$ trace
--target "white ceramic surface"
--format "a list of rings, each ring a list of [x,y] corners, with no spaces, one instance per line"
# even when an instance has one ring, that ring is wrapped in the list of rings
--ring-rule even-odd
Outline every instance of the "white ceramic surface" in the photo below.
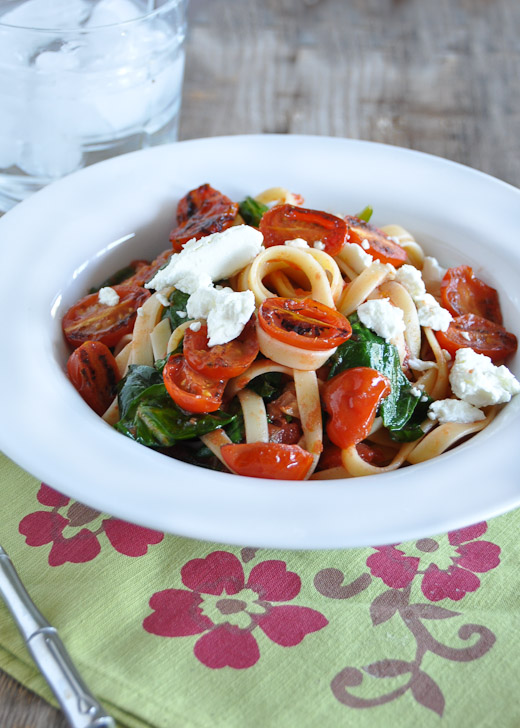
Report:
[[[328,548],[383,544],[430,535],[486,519],[519,506],[518,447],[520,427],[520,399],[513,400],[484,432],[436,460],[390,473],[361,479],[297,483],[246,478],[210,471],[172,460],[133,442],[111,429],[81,400],[63,373],[67,355],[59,324],[65,310],[93,284],[134,258],[148,257],[166,248],[178,199],[190,189],[207,182],[236,200],[278,184],[304,195],[307,206],[352,214],[370,203],[375,209],[373,221],[379,225],[396,222],[411,230],[429,253],[435,254],[444,266],[466,263],[499,290],[506,327],[520,333],[520,190],[473,170],[421,153],[372,143],[322,137],[266,135],[225,137],[184,142],[119,157],[83,170],[44,189],[0,219],[0,266],[3,282],[0,288],[2,413],[0,448],[15,462],[56,489],[91,506],[130,521],[172,533],[238,545],[299,548]],[[509,366],[519,376],[518,356]]]

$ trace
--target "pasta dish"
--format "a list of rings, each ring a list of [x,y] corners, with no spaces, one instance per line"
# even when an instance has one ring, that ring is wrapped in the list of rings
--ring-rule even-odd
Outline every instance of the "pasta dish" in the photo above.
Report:
[[[393,223],[380,228],[371,224],[371,207],[352,215],[306,208],[302,196],[275,187],[237,203],[207,183],[187,193],[179,202],[168,248],[153,261],[134,260],[68,309],[61,324],[72,351],[66,367],[70,380],[88,405],[117,431],[141,444],[192,464],[247,476],[294,480],[354,477],[386,472],[432,459],[488,426],[502,405],[520,391],[520,384],[503,362],[517,350],[517,338],[504,327],[498,293],[465,265],[445,269],[405,228]]]

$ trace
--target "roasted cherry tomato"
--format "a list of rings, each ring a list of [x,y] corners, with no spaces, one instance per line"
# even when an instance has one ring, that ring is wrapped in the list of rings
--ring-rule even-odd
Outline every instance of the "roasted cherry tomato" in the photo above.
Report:
[[[296,419],[289,422],[286,418],[281,418],[277,421],[268,423],[269,442],[275,443],[292,444],[297,444],[301,439],[303,432],[300,424],[300,420]]]
[[[221,454],[226,464],[235,472],[240,475],[270,479],[297,480],[303,480],[307,474],[313,462],[313,455],[296,444],[269,443],[255,442],[257,443],[234,444],[222,445]]]
[[[72,346],[76,347],[88,340],[100,341],[110,347],[115,346],[122,336],[132,332],[137,314],[137,309],[142,306],[150,295],[150,291],[134,285],[123,284],[112,287],[119,296],[119,302],[113,306],[100,303],[98,293],[91,294],[81,299],[68,310],[62,320],[62,328],[66,339]]]
[[[338,467],[342,467],[341,448],[329,442],[324,443],[323,450],[318,461],[317,470],[325,470]]]
[[[474,276],[472,268],[468,266],[461,266],[453,268],[449,268],[443,278],[441,285],[442,304],[454,316],[461,316],[467,314],[475,314],[498,324],[502,325],[502,316],[497,291]]]
[[[178,406],[189,412],[198,413],[206,413],[216,411],[221,405],[225,382],[211,379],[201,374],[190,367],[181,353],[170,357],[163,370],[163,380],[169,394]]]
[[[386,464],[391,460],[394,453],[391,448],[387,448],[370,443],[371,444],[360,442],[355,446],[359,455],[365,462],[378,466],[382,466]]]
[[[67,369],[68,375],[73,385],[85,401],[98,415],[102,415],[109,407],[116,393],[116,386],[120,378],[118,367],[115,358],[106,345],[98,341],[86,341],[71,354],[67,363]]]
[[[471,348],[477,353],[486,355],[494,361],[501,361],[517,350],[517,338],[503,327],[482,317],[472,314],[467,314],[453,319],[447,331],[435,331],[439,344],[453,356],[459,348]]]
[[[276,206],[263,214],[259,228],[264,236],[264,246],[269,247],[275,245],[283,245],[285,241],[300,238],[305,240],[310,246],[319,241],[325,246],[324,250],[332,256],[338,255],[346,239],[347,229],[346,222],[333,214],[286,204]]]
[[[262,329],[279,341],[308,350],[320,351],[336,347],[350,338],[352,331],[349,321],[339,312],[327,306],[312,299],[297,300],[280,297],[272,297],[266,299],[260,307],[258,314],[259,323]]]
[[[343,449],[361,442],[369,433],[375,418],[376,412],[382,399],[391,393],[391,385],[387,377],[373,369],[365,367],[356,367],[341,372],[328,381],[322,391],[322,397],[326,410],[331,416],[327,424],[327,433],[330,439],[334,444]]]
[[[220,380],[227,380],[240,375],[245,371],[255,359],[259,351],[258,341],[254,322],[250,321],[239,336],[233,340],[225,344],[208,347],[207,325],[203,324],[199,330],[195,332],[188,328],[185,333],[183,343],[183,350],[185,358],[192,368],[209,378]]]
[[[348,216],[345,218],[347,225],[347,242],[360,245],[375,259],[383,263],[389,263],[393,265],[397,268],[404,264],[407,258],[407,253],[399,244],[392,240],[383,231],[361,219],[353,216]],[[368,242],[368,247],[363,246],[364,241]]]
[[[197,239],[210,234],[223,231],[231,226],[238,212],[238,205],[220,192],[214,189],[208,184],[204,184],[188,193],[185,197],[180,200],[177,210],[177,225],[170,234],[170,240],[175,252],[179,252],[187,241],[193,238]]]
[[[124,283],[129,284],[142,286],[153,278],[160,268],[166,265],[173,252],[172,248],[168,248],[156,257],[150,264],[145,261],[139,261],[139,263],[145,263],[136,268],[135,274]]]

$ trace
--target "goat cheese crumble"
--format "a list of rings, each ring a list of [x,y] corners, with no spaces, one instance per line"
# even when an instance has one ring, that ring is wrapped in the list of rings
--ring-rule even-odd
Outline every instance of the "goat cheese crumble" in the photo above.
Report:
[[[470,348],[461,348],[456,353],[455,360],[450,372],[449,379],[453,393],[460,399],[478,407],[482,407],[509,402],[512,396],[520,392],[520,383],[505,365],[495,366],[490,358],[482,354],[477,354]]]
[[[387,341],[395,338],[405,330],[405,323],[402,309],[393,305],[387,297],[383,299],[371,299],[361,304],[357,309],[357,313],[362,323]]]
[[[120,300],[118,293],[111,287],[106,286],[100,289],[98,293],[98,301],[102,304],[108,306],[114,306],[118,304]]]
[[[479,409],[470,403],[456,399],[448,398],[450,399],[438,400],[430,404],[427,417],[433,420],[438,420],[439,424],[450,423],[455,423],[468,424],[485,419],[485,414]]]
[[[187,304],[187,316],[196,319],[203,318],[207,320],[209,346],[227,343],[237,337],[253,314],[255,307],[254,295],[251,291],[237,292],[228,287],[214,286],[214,281],[227,279],[249,264],[263,249],[263,234],[250,226],[242,225],[232,227],[222,232],[209,235],[197,240],[193,239],[187,242],[180,253],[172,255],[167,266],[158,272],[145,287],[157,290],[157,298],[163,303],[160,291],[172,286],[185,293],[190,294]],[[200,329],[200,320],[190,325],[191,330],[196,331]]]

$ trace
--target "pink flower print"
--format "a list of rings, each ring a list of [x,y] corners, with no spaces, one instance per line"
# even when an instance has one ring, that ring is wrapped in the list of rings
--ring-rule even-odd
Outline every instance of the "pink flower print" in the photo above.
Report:
[[[253,632],[259,629],[272,641],[284,647],[296,646],[310,633],[320,630],[328,624],[323,614],[308,607],[274,603],[292,601],[301,591],[301,579],[296,573],[287,571],[285,562],[274,560],[262,562],[252,568],[246,583],[242,565],[238,558],[229,552],[218,551],[210,553],[205,559],[195,559],[186,563],[181,570],[181,579],[186,589],[168,589],[154,594],[149,602],[153,611],[143,622],[144,629],[153,634],[165,637],[180,637],[201,634],[194,647],[195,657],[208,668],[217,669],[227,666],[236,669],[250,668],[259,660],[260,652],[257,640]]]
[[[400,550],[395,545],[378,547],[375,553],[368,557],[367,564],[373,576],[381,578],[389,587],[398,589],[408,586],[417,575],[422,575],[421,589],[425,597],[431,601],[447,599],[458,601],[468,593],[476,591],[480,585],[480,580],[476,574],[486,572],[499,566],[500,547],[488,541],[478,540],[487,530],[487,523],[483,523],[453,531],[442,537],[421,539],[412,544],[399,544]]]
[[[58,566],[67,563],[83,563],[93,560],[101,551],[100,537],[104,534],[115,550],[127,556],[140,556],[146,553],[149,545],[158,544],[163,538],[163,534],[152,530],[124,522],[118,519],[104,516],[100,513],[55,491],[43,483],[37,495],[39,503],[51,509],[33,512],[24,517],[19,524],[19,532],[25,536],[27,545],[37,547],[52,543],[48,558],[49,565]]]

